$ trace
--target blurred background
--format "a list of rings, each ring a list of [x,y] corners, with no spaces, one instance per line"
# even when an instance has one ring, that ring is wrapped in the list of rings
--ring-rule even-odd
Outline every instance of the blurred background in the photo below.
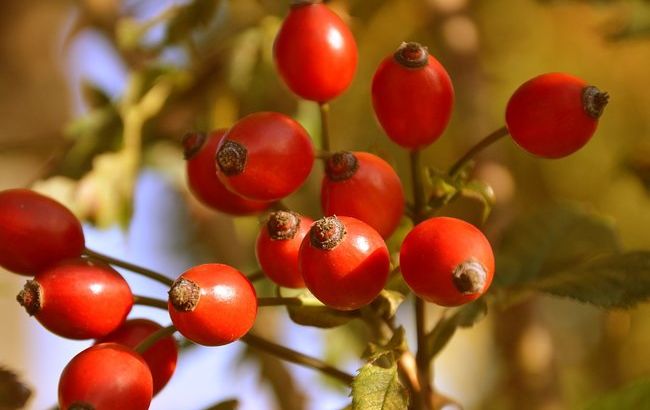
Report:
[[[180,139],[186,131],[228,127],[245,114],[269,109],[296,117],[319,142],[318,106],[295,98],[276,75],[272,59],[272,42],[290,2],[270,0],[49,0],[2,0],[0,18],[0,189],[29,186],[59,199],[85,221],[88,247],[175,276],[194,264],[216,261],[230,264],[249,274],[257,269],[253,244],[261,222],[259,217],[233,218],[201,206],[187,191]],[[543,72],[562,71],[576,75],[609,92],[611,99],[594,138],[585,148],[565,159],[551,161],[535,158],[504,139],[480,155],[473,176],[491,186],[495,199],[490,217],[482,221],[485,200],[468,195],[440,212],[479,223],[497,248],[529,214],[552,220],[557,204],[569,203],[585,215],[597,216],[622,250],[650,248],[650,4],[647,0],[573,1],[495,0],[334,0],[327,3],[349,24],[359,44],[359,66],[350,90],[331,103],[331,130],[334,149],[369,150],[385,158],[396,168],[409,192],[408,153],[397,148],[383,133],[373,115],[369,93],[372,76],[380,61],[404,41],[420,41],[447,68],[456,90],[455,114],[444,136],[424,152],[424,163],[433,170],[447,168],[475,142],[504,123],[504,105],[519,84]],[[491,310],[487,318],[470,329],[461,329],[435,362],[435,387],[470,409],[581,409],[596,396],[648,375],[650,371],[650,306],[605,311],[569,300],[537,295]],[[242,409],[341,409],[349,403],[348,391],[309,370],[282,363],[236,343],[220,348],[189,348],[181,354],[177,373],[153,403],[151,409],[201,409],[227,399],[238,398]],[[55,405],[58,375],[69,359],[90,343],[68,341],[45,332],[14,300],[25,278],[5,273],[0,276],[0,365],[14,371],[34,391],[27,408],[42,410]],[[321,330],[291,323],[281,308],[261,308],[256,332],[354,372],[361,364],[365,333],[354,321],[337,329]],[[298,211],[318,218],[320,167],[316,167],[307,184],[285,202]],[[136,293],[165,298],[165,288],[125,273]],[[413,345],[412,310],[407,302],[397,311]],[[138,307],[130,317],[150,317],[167,326],[169,318],[150,308]],[[410,226],[407,221],[388,243],[395,252]],[[124,115],[145,96],[149,100],[138,119]],[[270,296],[274,288],[262,282],[257,291]],[[432,327],[441,310],[429,305]]]

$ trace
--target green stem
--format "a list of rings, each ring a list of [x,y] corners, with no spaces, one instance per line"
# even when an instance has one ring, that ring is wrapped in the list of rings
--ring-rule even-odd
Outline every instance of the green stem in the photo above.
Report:
[[[319,103],[320,114],[321,124],[321,149],[329,153],[331,144],[330,144],[329,121],[329,103]]]
[[[243,342],[256,349],[266,352],[279,358],[299,365],[317,370],[338,380],[349,386],[355,377],[318,359],[290,349],[249,333],[240,339]]]
[[[431,362],[426,354],[426,306],[423,299],[416,297],[415,304],[416,319],[417,339],[417,343],[418,349],[416,355],[416,360],[418,375],[420,381],[422,401],[425,409],[430,410],[434,409],[432,401],[434,391],[432,383]]]
[[[299,306],[303,305],[302,300],[296,297],[259,297],[258,300],[258,307],[269,306]]]
[[[284,201],[279,200],[274,202],[273,202],[270,207],[273,211],[286,211],[291,209],[283,202]]]
[[[150,335],[136,346],[134,350],[142,355],[145,352],[156,343],[160,340],[164,338],[174,334],[177,330],[175,326],[171,325],[170,326],[162,328],[158,330]]]
[[[431,364],[426,355],[426,313],[424,300],[416,296],[415,301],[416,334],[417,336],[417,351],[415,360],[420,387],[420,397],[415,401],[421,404],[424,409],[429,410],[433,410],[433,403],[432,401],[433,393],[431,369]],[[420,150],[414,150],[410,152],[410,163],[414,204],[413,209],[413,221],[416,225],[424,219],[425,210],[424,187],[422,179],[421,154]]]
[[[99,260],[109,264],[117,266],[157,281],[167,286],[171,287],[175,281],[161,274],[134,264],[111,257],[86,248],[84,254],[91,258]]]
[[[250,282],[255,282],[263,279],[267,276],[262,271],[258,271],[248,275],[247,277]]]
[[[413,220],[414,224],[417,224],[423,220],[424,208],[425,208],[424,189],[422,180],[421,159],[421,154],[420,150],[414,150],[410,152],[410,161],[412,189],[414,202],[413,207]]]
[[[168,310],[168,302],[163,300],[144,296],[138,295],[134,295],[134,304],[139,305],[153,307]]]
[[[475,145],[464,155],[449,168],[448,175],[452,177],[456,176],[470,160],[474,158],[474,156],[489,146],[503,137],[507,136],[509,133],[506,127],[503,126],[482,139]]]
[[[325,161],[327,161],[332,154],[331,152],[323,150],[316,150],[315,153],[315,158]]]

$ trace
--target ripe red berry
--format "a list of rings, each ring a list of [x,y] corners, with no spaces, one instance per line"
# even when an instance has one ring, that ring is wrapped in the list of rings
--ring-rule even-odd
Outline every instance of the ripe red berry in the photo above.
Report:
[[[13,189],[0,192],[0,266],[14,272],[31,276],[53,264],[67,258],[79,256],[84,249],[85,243],[82,227],[76,217],[65,207],[52,199],[27,189]]]
[[[114,343],[103,343],[91,347],[76,355],[64,369],[61,375],[58,389],[59,405],[62,410],[148,410],[152,398],[153,386],[151,374],[147,365],[140,355],[126,346]]]
[[[535,155],[547,158],[559,158],[569,155],[584,146],[592,136],[596,129],[598,121],[608,101],[608,94],[593,86],[588,85],[584,80],[564,73],[548,73],[536,77],[521,85],[510,98],[506,110],[506,122],[509,133],[521,148]]]
[[[303,240],[299,255],[300,268],[307,288],[325,305],[340,310],[353,310],[369,304],[381,292],[387,280],[390,268],[390,259],[388,249],[381,236],[371,227],[365,223],[354,218],[342,216],[343,217],[324,217],[313,224],[308,235]]]
[[[125,320],[132,307],[134,299],[128,284],[120,274],[108,265],[80,258],[63,261],[37,274],[33,280],[28,280],[17,298],[20,304],[46,328],[53,333],[66,338],[75,339],[91,339],[105,336],[119,327]]]
[[[208,346],[216,346],[230,343],[238,339],[247,333],[253,325],[257,314],[257,300],[255,291],[249,280],[239,271],[229,266],[221,264],[204,264],[192,268],[183,273],[175,282],[169,292],[169,298],[168,309],[173,323],[181,334],[196,343]]]
[[[300,124],[283,114],[270,112],[262,112],[248,115],[235,124],[226,134],[218,147],[216,158],[219,169],[218,176],[228,189],[249,199],[264,201],[278,200],[297,190],[304,182],[312,169],[314,158],[314,149],[309,136]]]
[[[261,229],[256,242],[256,254],[258,262],[263,271],[272,281],[280,286],[292,288],[300,288],[305,286],[298,264],[298,253],[303,239],[308,233],[313,220],[310,218],[286,211],[278,211],[270,214],[266,223]]]
[[[401,182],[395,171],[387,162],[375,155],[364,152],[353,152],[343,151],[334,154],[328,158],[326,165],[326,173],[323,179],[321,189],[321,205],[325,215],[337,215],[354,217],[368,224],[385,238],[391,235],[398,226],[404,211],[404,195]]]
[[[348,88],[356,71],[358,55],[355,39],[345,23],[325,5],[311,1],[298,1],[293,4],[276,37],[273,51],[277,68],[284,81],[294,93],[305,99],[323,103],[335,98]]]
[[[406,237],[402,244],[400,254],[400,267],[404,279],[416,295],[430,302],[445,306],[458,306],[476,299],[488,290],[494,274],[494,258],[490,244],[481,231],[472,225],[460,219],[445,217],[435,217],[418,224]]]
[[[372,87],[372,101],[376,116],[387,135],[396,143],[405,148],[414,149],[425,147],[438,139],[448,124],[451,115],[454,98],[454,90],[449,76],[444,68],[433,56],[429,55],[426,48],[417,43],[411,42],[402,44],[394,54],[385,58],[378,68],[373,78]]]
[[[153,378],[153,395],[155,396],[168,382],[172,376],[175,370],[178,356],[178,346],[172,334],[159,340],[145,351],[142,355],[150,370]],[[117,329],[108,335],[96,341],[95,344],[106,343],[117,343],[135,349],[138,345],[152,334],[163,327],[158,324],[148,319],[130,319],[125,322]]]
[[[220,129],[207,135],[202,133],[188,133],[183,139],[185,153],[187,178],[190,189],[197,199],[207,206],[222,212],[234,215],[248,215],[258,213],[269,208],[271,202],[249,200],[229,191],[217,176],[217,168],[215,160],[218,145],[225,133],[226,129]]]

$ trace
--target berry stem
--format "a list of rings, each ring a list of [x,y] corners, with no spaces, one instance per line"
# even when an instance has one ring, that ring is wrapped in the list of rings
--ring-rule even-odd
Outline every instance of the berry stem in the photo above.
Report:
[[[507,128],[503,126],[482,139],[475,145],[464,155],[449,168],[448,175],[454,177],[461,171],[468,161],[469,162],[477,154],[489,146],[503,137],[507,136],[509,132]]]
[[[134,304],[139,305],[153,307],[162,309],[166,310],[168,309],[168,305],[167,301],[159,299],[138,295],[134,295]]]
[[[137,265],[108,256],[86,248],[83,253],[92,259],[99,260],[109,264],[117,266],[159,282],[169,287],[173,285],[174,281],[164,275]]]
[[[410,164],[412,187],[414,206],[412,220],[415,225],[422,221],[424,218],[425,199],[424,201],[424,188],[422,179],[421,158],[421,154],[420,150],[412,150],[410,153]]]
[[[418,346],[415,360],[420,389],[420,394],[416,402],[421,402],[423,409],[428,410],[433,410],[433,405],[432,401],[433,393],[431,369],[431,363],[426,356],[426,314],[425,303],[423,299],[415,297],[415,314],[416,324],[417,346]],[[424,219],[425,204],[424,197],[424,187],[422,179],[421,156],[420,150],[412,150],[410,153],[410,163],[414,204],[413,215],[412,219],[415,226]]]
[[[257,271],[248,275],[247,276],[248,280],[252,283],[263,279],[267,276],[261,271]]]
[[[303,304],[302,299],[295,297],[259,297],[258,300],[258,307],[269,306],[302,306]]]
[[[321,122],[321,149],[326,152],[330,151],[331,144],[330,144],[329,121],[329,103],[319,103],[320,114]]]
[[[422,409],[424,406],[422,402],[421,387],[418,375],[416,360],[411,352],[407,351],[402,354],[397,360],[398,371],[402,376],[402,378],[406,385],[407,389],[408,389],[413,400],[413,405],[415,409]]]
[[[426,351],[426,305],[423,299],[416,297],[415,306],[417,337],[417,345],[416,362],[420,384],[422,401],[426,410],[433,410],[432,398],[434,393],[432,382],[431,361],[427,358]]]
[[[177,330],[175,326],[171,325],[170,326],[162,328],[158,330],[150,335],[136,346],[134,350],[142,355],[146,351],[160,340],[164,338],[174,334]]]
[[[315,155],[316,158],[322,160],[327,161],[330,157],[332,154],[331,152],[324,150],[316,150]]]
[[[251,347],[270,354],[287,361],[317,370],[338,380],[349,386],[353,380],[353,376],[322,361],[318,359],[293,350],[277,344],[250,333],[239,339]]]
[[[273,202],[270,207],[271,210],[276,211],[286,211],[290,209],[283,201],[279,200],[274,202]]]

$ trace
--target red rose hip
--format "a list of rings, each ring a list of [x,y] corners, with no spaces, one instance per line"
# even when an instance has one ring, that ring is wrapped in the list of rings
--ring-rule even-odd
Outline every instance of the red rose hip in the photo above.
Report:
[[[217,169],[215,158],[218,145],[225,133],[226,129],[219,129],[208,134],[198,133],[187,133],[183,139],[186,163],[186,171],[189,188],[196,198],[200,200],[203,204],[216,210],[233,215],[248,215],[258,213],[269,208],[271,202],[249,200],[229,191],[217,176]]]
[[[31,276],[53,264],[65,259],[79,256],[84,249],[85,243],[84,236],[81,225],[75,216],[65,207],[52,199],[27,189],[11,189],[0,192],[0,266],[17,273]]]
[[[402,185],[399,177],[394,170],[387,162],[375,155],[364,152],[353,152],[343,151],[334,154],[328,158],[326,165],[326,172],[321,185],[321,205],[325,215],[334,215],[354,217],[368,224],[385,238],[391,235],[398,226],[404,211],[404,195]]]
[[[434,142],[439,138],[449,122],[453,106],[454,92],[450,78],[443,66],[432,56],[428,52],[426,48],[417,43],[411,42],[402,44],[394,54],[384,59],[375,73],[372,82],[372,102],[377,119],[390,139],[401,146],[410,149],[422,148]]]
[[[172,376],[175,370],[178,356],[178,347],[176,341],[171,334],[159,340],[145,351],[141,354],[150,369],[153,380],[153,394],[154,396],[165,386]],[[162,328],[159,324],[147,319],[130,319],[125,322],[117,329],[108,335],[96,341],[95,344],[106,343],[117,343],[128,347],[134,349],[151,335]]]
[[[247,333],[253,325],[257,314],[257,300],[255,291],[249,280],[239,271],[229,266],[221,264],[204,264],[192,268],[183,273],[172,286],[169,292],[168,309],[173,323],[181,334],[196,343],[208,346],[216,346],[230,343],[238,339]]]
[[[152,376],[146,363],[140,355],[131,349],[123,345],[114,343],[103,343],[91,347],[83,351],[74,357],[64,369],[61,375],[58,388],[59,406],[62,410],[77,409],[90,410],[148,410],[152,398],[153,388]]]
[[[275,39],[273,51],[276,66],[282,79],[295,94],[305,99],[323,103],[335,98],[348,88],[356,71],[358,56],[356,43],[352,34],[347,26],[336,14],[323,4],[312,1],[296,1],[292,6]]]
[[[598,121],[608,101],[608,94],[588,84],[580,78],[563,73],[547,73],[534,78],[521,85],[510,98],[506,110],[506,123],[509,132],[517,144],[530,153],[544,158],[560,158],[571,154],[585,145],[595,132]]]
[[[272,281],[280,286],[292,288],[301,288],[305,286],[304,281],[300,272],[298,262],[299,250],[303,239],[307,234],[313,221],[312,219],[289,211],[278,211],[270,214],[266,223],[261,229],[256,242],[256,256],[259,264],[263,271]]]
[[[308,134],[300,124],[283,114],[270,112],[262,112],[248,115],[235,124],[226,134],[219,145],[216,155],[219,177],[226,187],[233,192],[252,200],[265,201],[278,200],[290,194],[299,188],[307,178],[312,168],[314,160],[314,149]]]
[[[134,299],[128,284],[120,274],[109,266],[102,263],[80,258],[64,261],[37,274],[33,280],[28,280],[23,289],[17,296],[18,302],[46,328],[53,333],[66,338],[75,339],[91,339],[105,336],[119,327],[125,320],[132,307]]]
[[[323,304],[338,310],[355,310],[372,302],[382,290],[387,280],[390,268],[390,259],[388,250],[381,236],[370,225],[351,217],[324,217],[313,224],[308,235],[303,239],[299,256],[300,269],[307,287]]]
[[[490,244],[481,231],[472,225],[459,219],[447,217],[436,217],[424,221],[413,228],[403,241],[400,252],[400,269],[406,282],[416,295],[430,302],[445,306],[458,306],[474,300],[486,292],[491,283],[494,272],[494,257]]]

